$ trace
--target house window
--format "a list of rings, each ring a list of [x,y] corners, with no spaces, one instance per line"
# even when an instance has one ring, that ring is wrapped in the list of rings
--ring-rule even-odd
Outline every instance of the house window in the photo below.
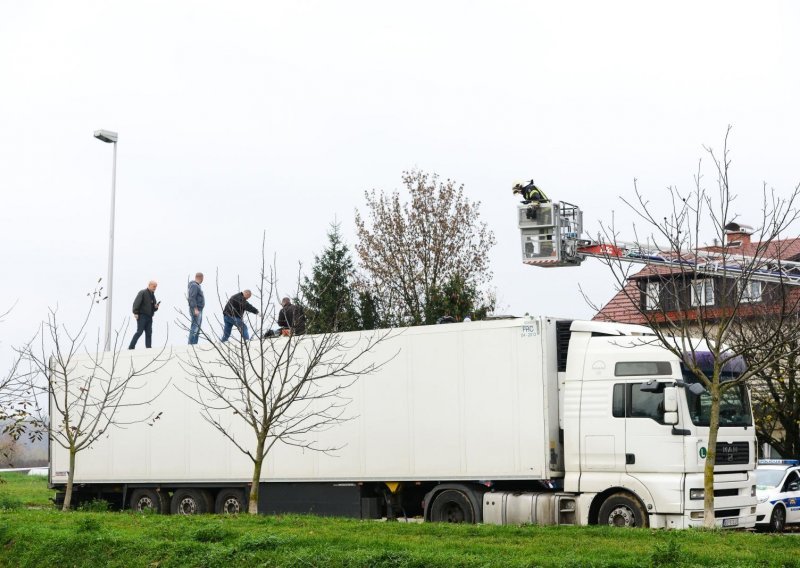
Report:
[[[656,282],[646,282],[645,291],[645,310],[657,310],[660,306],[661,283],[656,281]]]
[[[707,279],[703,279],[699,280],[695,280],[691,286],[692,291],[691,296],[692,307],[714,305],[714,285],[713,280]]]
[[[739,281],[739,286],[741,294],[741,302],[758,302],[762,300],[763,286],[763,282],[759,281]]]

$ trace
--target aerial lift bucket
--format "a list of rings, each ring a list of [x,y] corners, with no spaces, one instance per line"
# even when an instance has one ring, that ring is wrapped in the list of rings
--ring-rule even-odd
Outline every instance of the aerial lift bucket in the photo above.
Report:
[[[576,266],[582,262],[583,258],[577,254],[577,244],[582,231],[582,213],[578,207],[568,202],[549,202],[522,204],[517,207],[519,228],[521,232],[521,239],[523,262],[530,265],[545,267]]]

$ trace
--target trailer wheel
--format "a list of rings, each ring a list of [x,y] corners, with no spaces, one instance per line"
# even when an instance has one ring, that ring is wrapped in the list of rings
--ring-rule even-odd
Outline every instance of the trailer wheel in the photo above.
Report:
[[[215,506],[215,512],[218,514],[237,514],[247,512],[247,506],[243,491],[236,489],[222,489],[217,496]]]
[[[475,523],[476,515],[473,506],[468,496],[458,490],[450,489],[442,492],[436,496],[431,506],[430,516],[431,522],[466,523]]]
[[[179,489],[174,492],[171,502],[171,510],[172,514],[189,515],[204,514],[209,512],[212,499],[206,490],[190,489]]]
[[[640,502],[630,494],[621,492],[613,494],[604,502],[600,508],[598,521],[600,525],[605,524],[616,527],[641,527],[646,528],[648,525],[648,520],[646,512]]]
[[[158,514],[165,514],[169,513],[166,501],[163,494],[153,489],[147,488],[135,489],[131,494],[130,503],[130,509],[136,512],[140,512],[151,511]]]

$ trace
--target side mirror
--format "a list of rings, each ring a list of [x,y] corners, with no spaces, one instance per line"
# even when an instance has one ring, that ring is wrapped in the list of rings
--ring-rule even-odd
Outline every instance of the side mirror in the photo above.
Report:
[[[664,424],[671,425],[676,425],[678,422],[678,413],[674,411],[664,412],[664,416],[663,418]]]
[[[688,389],[691,393],[697,396],[701,395],[706,392],[706,390],[702,383],[697,382],[689,383],[683,380],[677,380],[675,383],[676,386]]]
[[[701,395],[706,392],[706,390],[704,386],[700,383],[691,383],[688,388],[689,391],[693,394],[697,396]]]
[[[796,481],[792,481],[788,486],[788,491],[790,491],[794,492],[800,490],[800,482]]]
[[[645,383],[641,385],[640,390],[642,392],[656,393],[660,392],[663,387],[661,383],[654,379],[651,379]]]
[[[664,408],[665,412],[669,413],[673,412],[677,412],[678,408],[677,390],[676,387],[664,387]]]

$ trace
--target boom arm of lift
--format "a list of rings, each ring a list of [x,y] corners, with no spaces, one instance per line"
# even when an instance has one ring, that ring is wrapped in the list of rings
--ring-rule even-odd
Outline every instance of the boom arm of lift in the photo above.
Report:
[[[678,268],[704,274],[736,278],[746,273],[748,279],[792,285],[800,285],[800,262],[785,261],[778,259],[758,259],[742,255],[703,250],[693,251],[689,254],[680,255],[654,247],[635,243],[606,243],[582,238],[582,211],[575,205],[563,201],[518,205],[518,221],[521,237],[523,263],[533,266],[548,267],[579,266],[586,258],[597,258],[650,265]]]

